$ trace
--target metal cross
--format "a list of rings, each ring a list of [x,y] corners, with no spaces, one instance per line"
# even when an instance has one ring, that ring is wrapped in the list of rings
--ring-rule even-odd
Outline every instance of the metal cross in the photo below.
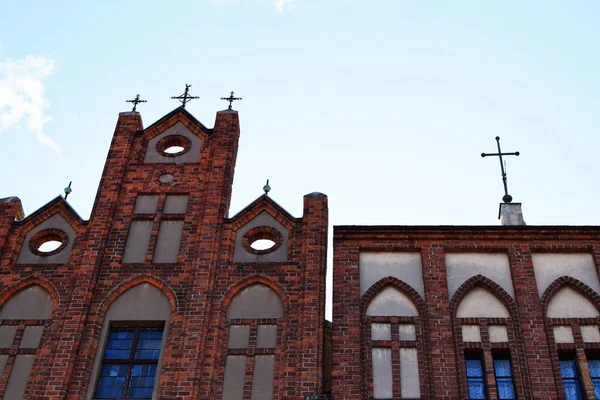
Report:
[[[241,97],[234,97],[234,93],[232,90],[229,97],[222,97],[221,100],[224,100],[229,102],[228,110],[232,110],[232,105],[233,101],[239,100],[243,100],[242,99]]]
[[[518,152],[506,153],[502,153],[500,146],[500,137],[497,136],[496,138],[498,150],[498,153],[482,153],[480,157],[493,156],[498,156],[499,158],[502,173],[502,177],[505,195],[502,198],[505,203],[510,203],[512,200],[512,196],[508,194],[507,187],[507,177],[505,169],[505,166],[503,162],[502,156],[507,155],[513,155],[518,156],[521,154]]]
[[[175,99],[179,100],[182,104],[182,107],[185,108],[187,102],[191,101],[193,99],[197,99],[200,97],[198,96],[190,96],[189,93],[189,89],[191,85],[186,84],[185,91],[183,95],[170,97],[172,98],[170,99]]]
[[[138,104],[148,102],[145,100],[140,100],[140,96],[138,93],[135,98],[136,99],[130,100],[126,100],[126,102],[134,103],[132,104],[134,105],[132,111],[132,112],[136,112],[136,109]]]

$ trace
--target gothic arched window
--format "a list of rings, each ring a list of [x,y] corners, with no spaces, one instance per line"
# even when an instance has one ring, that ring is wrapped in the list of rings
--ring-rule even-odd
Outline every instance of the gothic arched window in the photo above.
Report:
[[[365,374],[367,380],[366,385],[368,398],[383,399],[412,399],[421,398],[421,386],[422,381],[419,372],[425,370],[423,362],[422,319],[418,308],[410,297],[405,292],[394,285],[386,285],[367,302],[364,318],[364,336],[366,345],[365,352],[369,373]]]
[[[511,314],[503,302],[485,287],[475,286],[466,293],[455,308],[455,332],[458,350],[459,370],[461,378],[462,397],[472,399],[517,399],[517,387],[520,386],[519,374],[518,349],[515,338]],[[510,296],[504,292],[505,301],[509,302]],[[498,287],[498,291],[503,290]]]
[[[600,343],[599,319],[600,314],[596,306],[580,292],[570,285],[565,285],[557,289],[553,287],[549,288],[542,300],[546,305],[546,320],[551,343],[556,345],[551,347],[556,351],[554,355],[562,378],[562,386],[567,400],[578,400],[586,398],[600,398],[600,357],[598,350]],[[593,392],[585,393],[585,387],[593,387]],[[585,292],[594,292],[590,290]]]
[[[52,299],[49,293],[39,285],[32,285],[15,294],[0,308],[0,377],[5,369],[9,369],[9,376],[3,399],[19,399],[23,398],[36,355],[37,350],[40,344],[46,321],[51,318],[53,310]]]
[[[240,400],[249,398],[253,400],[269,400],[274,398],[274,390],[276,355],[284,315],[282,302],[278,294],[268,287],[262,284],[255,284],[240,291],[232,300],[227,309],[227,320],[228,324],[227,333],[227,351],[222,400]]]
[[[88,390],[88,398],[101,399],[132,399],[139,398],[146,399],[156,397],[171,313],[171,304],[165,294],[149,283],[141,283],[131,288],[117,298],[109,307],[105,316],[96,357],[93,367],[93,378]]]

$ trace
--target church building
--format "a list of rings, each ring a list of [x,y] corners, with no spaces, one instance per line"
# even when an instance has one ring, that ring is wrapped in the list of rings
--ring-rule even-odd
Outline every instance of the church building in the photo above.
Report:
[[[60,195],[26,218],[18,197],[0,199],[0,398],[8,400],[31,399],[302,399],[322,392],[323,337],[328,216],[327,197],[319,192],[305,195],[303,216],[293,216],[265,194],[234,216],[228,215],[240,131],[238,113],[230,109],[217,113],[214,128],[207,128],[181,106],[146,128],[138,112],[120,113],[90,218],[85,222]],[[256,249],[255,243],[263,239],[273,244],[269,249]],[[48,252],[43,246],[50,241],[59,244]]]
[[[103,399],[245,400],[474,399],[600,399],[600,226],[525,226],[520,204],[507,199],[500,206],[500,224],[491,226],[335,226],[333,234],[333,324],[325,321],[325,284],[328,244],[328,198],[317,192],[304,195],[302,216],[292,216],[266,193],[233,216],[229,212],[240,131],[239,113],[231,108],[217,113],[213,129],[205,126],[184,108],[190,98],[187,88],[181,106],[145,128],[137,109],[119,114],[90,218],[84,221],[61,195],[27,216],[18,197],[0,198],[0,399],[96,400]]]

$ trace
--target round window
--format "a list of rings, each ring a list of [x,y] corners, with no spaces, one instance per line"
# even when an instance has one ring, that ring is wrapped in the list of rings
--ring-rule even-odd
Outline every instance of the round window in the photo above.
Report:
[[[41,256],[50,256],[58,253],[64,249],[68,243],[68,236],[64,231],[57,229],[46,229],[37,233],[30,239],[29,246],[32,253]]]
[[[191,141],[187,137],[180,135],[170,135],[165,137],[158,141],[157,146],[157,152],[163,156],[168,157],[175,157],[180,156],[184,154],[191,149]]]
[[[242,246],[249,252],[257,255],[270,253],[278,249],[281,245],[283,241],[283,237],[281,233],[273,227],[267,226],[260,226],[250,230],[242,237]]]

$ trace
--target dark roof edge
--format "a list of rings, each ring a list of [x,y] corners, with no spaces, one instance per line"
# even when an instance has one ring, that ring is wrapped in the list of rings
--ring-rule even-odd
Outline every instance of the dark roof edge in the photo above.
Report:
[[[333,227],[334,231],[349,232],[357,232],[386,231],[390,232],[399,231],[413,231],[417,230],[428,231],[451,230],[492,230],[499,231],[518,230],[529,231],[552,230],[588,230],[600,232],[600,226],[594,225],[336,225]]]
[[[274,206],[276,208],[290,220],[293,221],[301,220],[301,218],[296,218],[284,208],[278,204],[275,200],[265,194],[263,194],[257,198],[237,213],[233,216],[224,220],[232,222],[257,205],[260,201],[267,201],[271,202]]]
[[[59,195],[40,207],[36,210],[21,220],[16,222],[19,226],[24,224],[45,210],[53,206],[58,203],[63,203],[66,205],[67,211],[71,212],[75,218],[79,220],[83,224],[87,223],[87,220],[84,220],[77,212],[62,196],[63,195]]]
[[[155,125],[156,125],[169,118],[179,112],[183,112],[187,116],[194,122],[198,124],[205,131],[209,134],[213,132],[213,128],[208,128],[182,106],[179,106],[156,121],[141,131],[140,132],[144,133]]]

